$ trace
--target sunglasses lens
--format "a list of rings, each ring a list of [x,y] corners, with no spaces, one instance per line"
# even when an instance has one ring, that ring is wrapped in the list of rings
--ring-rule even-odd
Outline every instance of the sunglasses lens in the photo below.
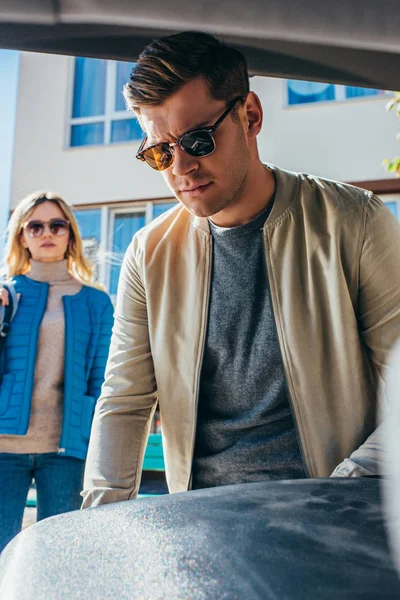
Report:
[[[198,157],[202,157],[206,156],[210,154],[214,151],[215,147],[214,140],[212,136],[208,131],[204,130],[197,130],[199,131],[194,131],[182,136],[180,141],[180,145],[185,152],[192,156]]]
[[[156,170],[161,171],[167,169],[171,165],[173,160],[173,156],[168,144],[158,144],[145,150],[144,150],[142,154],[147,164]]]
[[[69,225],[67,221],[60,219],[59,220],[55,220],[51,221],[50,226],[50,230],[52,234],[56,236],[60,236],[64,235],[67,231],[69,227]]]
[[[69,229],[69,225],[68,221],[61,219],[53,219],[48,223],[50,230],[51,234],[56,236],[60,236],[64,235]],[[43,235],[46,223],[41,221],[30,221],[26,226],[26,230],[30,238],[37,238]]]
[[[43,230],[44,228],[43,223],[39,222],[36,222],[32,221],[27,224],[26,229],[29,236],[33,238],[38,237],[39,237],[43,234]]]

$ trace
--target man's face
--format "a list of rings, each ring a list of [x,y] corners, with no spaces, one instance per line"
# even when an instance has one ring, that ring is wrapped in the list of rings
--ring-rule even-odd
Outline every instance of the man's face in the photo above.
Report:
[[[245,186],[250,162],[250,153],[243,118],[239,122],[229,114],[214,134],[216,148],[211,155],[201,158],[191,156],[177,146],[173,147],[174,160],[172,165],[162,173],[168,185],[174,194],[193,215],[204,217],[210,217],[235,205],[241,198],[241,193]],[[145,106],[140,109],[140,121],[148,137],[147,146],[162,142],[173,143],[182,134],[192,129],[213,125],[228,107],[225,102],[210,98],[204,78],[197,78],[184,86],[159,106]],[[238,102],[238,111],[243,110]]]

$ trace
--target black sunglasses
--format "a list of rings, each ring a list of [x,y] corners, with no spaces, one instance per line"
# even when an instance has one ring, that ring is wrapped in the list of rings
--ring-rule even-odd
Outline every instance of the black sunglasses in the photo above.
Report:
[[[55,218],[48,221],[33,220],[28,222],[24,225],[23,229],[26,230],[28,236],[32,238],[37,238],[42,236],[45,230],[45,227],[48,226],[52,235],[58,236],[62,236],[66,234],[69,230],[69,221],[59,218]]]
[[[173,147],[178,146],[189,155],[196,157],[203,157],[208,156],[214,152],[216,146],[213,135],[218,128],[239,100],[243,101],[246,97],[238,96],[230,103],[225,111],[213,126],[201,128],[189,131],[181,135],[175,143],[161,142],[144,149],[144,146],[147,141],[147,135],[143,140],[136,155],[136,158],[147,163],[151,167],[156,170],[161,171],[170,167],[173,162]]]

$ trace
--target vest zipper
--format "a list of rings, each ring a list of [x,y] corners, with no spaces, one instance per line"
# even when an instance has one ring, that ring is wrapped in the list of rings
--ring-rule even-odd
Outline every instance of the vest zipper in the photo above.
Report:
[[[46,310],[49,290],[49,284],[46,282],[35,282],[34,285],[39,285],[39,299],[37,305],[38,312],[31,325],[34,335],[31,336],[29,340],[29,347],[28,351],[29,361],[26,373],[25,391],[24,394],[23,405],[28,402],[26,399],[27,394],[30,393],[29,402],[29,409],[26,413],[26,417],[21,428],[23,431],[22,435],[24,435],[28,432],[32,406],[32,398],[34,387],[34,380],[40,328]]]

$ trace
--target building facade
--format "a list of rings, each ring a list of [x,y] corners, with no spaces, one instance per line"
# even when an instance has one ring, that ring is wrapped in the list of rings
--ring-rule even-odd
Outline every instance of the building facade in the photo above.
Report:
[[[134,158],[142,137],[140,127],[134,116],[125,109],[121,87],[128,79],[132,64],[112,61],[30,53],[21,53],[19,59],[18,94],[13,152],[10,203],[11,210],[26,194],[36,190],[50,189],[60,194],[74,206],[84,239],[87,253],[96,261],[98,276],[113,296],[116,292],[120,265],[125,250],[135,232],[175,202],[161,175]],[[394,115],[384,112],[388,97],[384,92],[326,84],[255,77],[251,79],[251,87],[260,96],[264,110],[264,125],[258,141],[261,159],[289,170],[302,171],[371,188],[385,200],[396,215],[400,217],[400,181],[388,176],[382,165],[382,160],[399,152],[396,134],[398,125]]]

